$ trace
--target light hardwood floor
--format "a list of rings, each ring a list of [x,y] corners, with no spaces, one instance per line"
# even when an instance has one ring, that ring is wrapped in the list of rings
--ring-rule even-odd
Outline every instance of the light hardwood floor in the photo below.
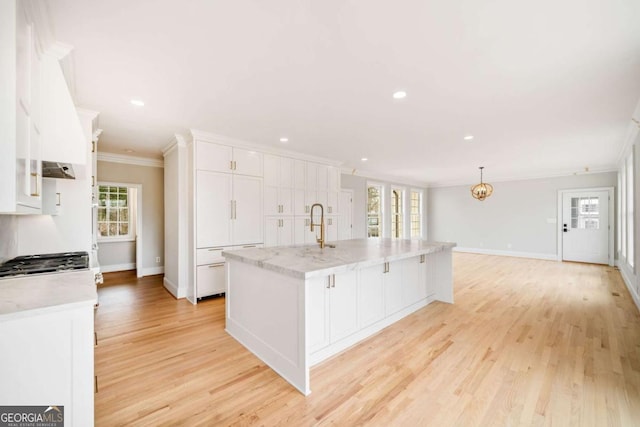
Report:
[[[616,269],[604,266],[454,253],[455,304],[433,303],[358,345],[312,369],[311,374],[312,394],[306,398],[224,332],[224,298],[209,300],[195,306],[174,298],[163,288],[160,275],[141,279],[125,274],[106,275],[106,284],[99,289],[100,306],[95,315],[99,342],[95,352],[99,389],[96,399],[96,426],[224,425],[305,426],[317,425],[434,426],[640,426],[640,316]]]

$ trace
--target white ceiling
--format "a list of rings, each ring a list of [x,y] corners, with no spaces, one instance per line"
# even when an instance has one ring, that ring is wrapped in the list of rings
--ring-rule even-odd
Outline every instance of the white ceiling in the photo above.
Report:
[[[479,165],[485,166],[486,181],[541,176],[614,169],[634,107],[640,97],[640,0],[548,0],[526,1],[500,0],[359,0],[233,0],[53,0],[48,3],[58,40],[72,45],[73,89],[77,105],[100,112],[100,151],[123,154],[132,148],[137,156],[158,158],[174,133],[186,133],[190,128],[221,134],[229,137],[343,161],[345,167],[437,185],[477,181]],[[395,90],[406,90],[408,97],[400,101],[391,98]],[[145,107],[133,107],[129,101],[133,98],[143,99]],[[462,139],[467,133],[476,136],[471,143]],[[278,141],[283,135],[291,140],[285,145]]]

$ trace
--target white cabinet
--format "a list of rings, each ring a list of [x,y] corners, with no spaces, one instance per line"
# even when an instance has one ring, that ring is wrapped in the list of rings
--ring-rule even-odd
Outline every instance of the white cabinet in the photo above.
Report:
[[[46,215],[58,215],[62,213],[62,198],[61,193],[58,189],[58,180],[51,178],[44,178],[42,182],[42,213]]]
[[[287,188],[294,188],[294,174],[295,176],[294,160],[290,158],[265,154],[264,157],[264,182],[265,186],[273,186]]]
[[[268,217],[265,221],[265,234],[264,243],[266,247],[281,246],[288,246],[294,244],[294,222],[293,218],[280,218]]]
[[[302,160],[297,160],[293,160],[294,174],[294,182],[293,187],[296,189],[302,189],[302,190],[306,189],[306,175],[307,171],[306,162]]]
[[[196,231],[195,235],[197,248],[238,245],[256,243],[262,243],[263,237],[262,220],[262,179],[248,176],[235,176],[225,173],[202,171],[196,171]]]
[[[65,425],[74,426],[92,426],[94,422],[94,313],[93,303],[84,306],[69,308],[47,313],[37,313],[9,320],[0,320],[0,341],[6,344],[7,351],[3,351],[0,367],[0,375],[2,382],[0,389],[0,403],[16,405],[40,405],[57,404],[65,407]],[[10,347],[19,350],[9,351]]]
[[[402,294],[403,308],[423,300],[426,296],[426,284],[424,278],[424,263],[425,265],[424,256],[420,256],[407,259],[402,261]]]
[[[265,215],[293,215],[294,211],[294,203],[293,190],[289,188],[282,188],[265,185],[264,192],[265,193],[264,200],[264,211]]]
[[[366,327],[384,318],[385,313],[384,306],[384,272],[386,269],[386,264],[364,268],[359,271],[358,292],[358,321],[360,329]]]
[[[338,214],[338,204],[339,192],[335,191],[329,191],[325,194],[327,194],[326,205],[326,213],[330,215],[334,215]]]
[[[41,207],[41,101],[42,53],[39,49],[39,32],[26,9],[26,2],[7,0],[0,4],[0,37],[3,47],[0,51],[0,80],[5,84],[0,99],[0,115],[2,122],[0,129],[0,137],[3,142],[0,145],[0,213],[41,213]]]
[[[328,190],[331,191],[339,192],[341,188],[340,183],[340,172],[339,168],[335,167],[328,167]]]
[[[403,308],[402,287],[402,268],[401,261],[391,262],[393,263],[388,262],[383,266],[384,270],[384,288],[385,310],[385,316],[388,316],[402,309]]]
[[[216,248],[198,249],[196,252],[196,297],[199,298],[224,293],[226,292],[225,271],[225,260],[221,252],[229,248],[218,247]]]
[[[325,232],[325,240],[328,242],[333,242],[338,240],[338,217],[325,217],[325,225],[326,229]]]
[[[308,245],[317,243],[316,238],[316,232],[310,230],[310,219],[308,215],[304,217],[295,217],[294,222],[294,245]]]
[[[195,161],[196,169],[261,177],[263,176],[263,154],[256,151],[198,140],[197,139]]]
[[[357,304],[357,275],[356,271],[351,271],[307,280],[307,333],[307,348],[310,353],[319,350],[328,345],[336,342],[358,331]]]

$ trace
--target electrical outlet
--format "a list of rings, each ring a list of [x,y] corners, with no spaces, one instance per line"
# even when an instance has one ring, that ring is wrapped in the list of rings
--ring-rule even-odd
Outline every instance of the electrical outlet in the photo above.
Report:
[[[160,263],[160,257],[159,256],[155,258],[155,262],[157,263]]]

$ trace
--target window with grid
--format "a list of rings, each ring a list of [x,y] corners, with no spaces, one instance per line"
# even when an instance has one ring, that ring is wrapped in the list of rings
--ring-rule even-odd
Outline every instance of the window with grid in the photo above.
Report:
[[[410,216],[411,238],[422,238],[422,192],[420,191],[412,190],[410,200]]]
[[[403,238],[403,205],[404,191],[400,189],[392,189],[391,196],[391,211],[392,215],[391,218],[392,222],[391,227],[391,234],[392,238]]]
[[[126,186],[108,185],[99,185],[98,190],[98,206],[97,210],[98,228],[98,237],[102,240],[107,240],[128,239],[132,238],[132,228],[130,222],[130,214],[129,191]]]
[[[367,223],[368,237],[381,237],[382,213],[382,187],[378,185],[369,185],[367,191]]]

